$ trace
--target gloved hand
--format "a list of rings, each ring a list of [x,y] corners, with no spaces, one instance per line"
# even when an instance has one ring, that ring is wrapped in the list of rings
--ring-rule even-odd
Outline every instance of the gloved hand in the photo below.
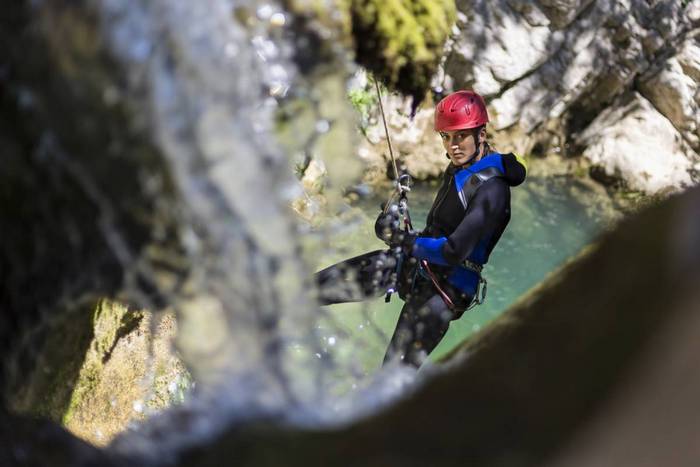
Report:
[[[412,233],[405,232],[401,227],[399,208],[396,204],[392,204],[385,212],[382,210],[377,218],[375,225],[375,235],[393,249],[399,247],[406,253],[410,254],[417,235]]]
[[[375,233],[378,238],[389,245],[393,236],[401,230],[399,207],[395,204],[391,204],[386,210],[382,209],[379,214],[375,222]]]

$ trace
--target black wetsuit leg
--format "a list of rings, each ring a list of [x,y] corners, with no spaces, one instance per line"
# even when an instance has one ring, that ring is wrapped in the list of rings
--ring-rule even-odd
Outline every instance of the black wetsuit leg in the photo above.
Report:
[[[355,302],[383,295],[386,291],[391,271],[394,271],[395,258],[387,254],[387,250],[375,250],[330,266],[316,273],[314,278],[318,288],[318,302],[322,305],[328,305],[338,303]]]
[[[451,321],[459,318],[463,313],[463,309],[456,311],[450,310],[440,295],[436,293],[433,285],[422,278],[417,281],[414,292],[403,307],[394,332],[385,355],[383,365],[398,359],[401,363],[419,367],[439,343],[447,332]],[[466,303],[471,302],[471,297],[465,297]]]

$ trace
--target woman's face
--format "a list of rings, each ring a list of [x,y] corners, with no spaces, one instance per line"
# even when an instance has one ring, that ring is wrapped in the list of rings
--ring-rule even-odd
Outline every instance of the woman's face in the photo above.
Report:
[[[477,146],[477,142],[476,138],[480,130],[480,128],[440,131],[439,133],[444,147],[450,159],[455,166],[460,166],[470,162],[476,152]],[[481,137],[479,141],[484,141]]]

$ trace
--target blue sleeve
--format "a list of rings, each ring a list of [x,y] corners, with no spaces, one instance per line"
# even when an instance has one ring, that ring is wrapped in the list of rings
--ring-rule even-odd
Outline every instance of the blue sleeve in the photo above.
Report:
[[[442,249],[447,240],[446,237],[435,238],[419,237],[415,241],[411,255],[418,259],[425,259],[430,263],[446,265],[448,264],[443,256]]]

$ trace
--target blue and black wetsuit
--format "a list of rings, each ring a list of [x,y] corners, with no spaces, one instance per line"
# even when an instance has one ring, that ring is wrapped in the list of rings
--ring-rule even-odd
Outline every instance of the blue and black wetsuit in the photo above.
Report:
[[[480,277],[478,270],[486,264],[490,254],[510,220],[510,187],[524,182],[526,172],[524,164],[513,154],[491,153],[468,167],[456,167],[450,164],[444,173],[442,183],[427,217],[426,227],[418,236],[410,249],[409,267],[404,266],[399,293],[405,302],[385,357],[385,362],[396,358],[418,367],[426,357],[438,344],[448,329],[450,321],[459,318],[473,300]],[[383,294],[385,290],[383,267],[393,259],[383,249],[350,259],[316,273],[320,302],[326,304],[353,301]],[[455,307],[448,306],[430,279],[419,266],[419,260],[426,260],[441,288],[450,298]]]

